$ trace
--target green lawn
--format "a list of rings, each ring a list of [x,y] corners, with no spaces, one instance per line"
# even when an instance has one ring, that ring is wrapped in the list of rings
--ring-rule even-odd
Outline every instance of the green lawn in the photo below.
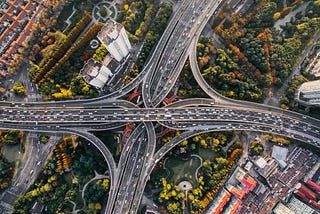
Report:
[[[63,31],[63,29],[68,25],[65,22],[72,13],[73,11],[73,3],[66,3],[61,11],[57,19],[57,28],[62,31]]]
[[[195,184],[197,183],[197,180],[195,176],[196,169],[200,166],[201,162],[199,158],[195,157],[192,157],[188,160],[183,160],[171,157],[170,157],[166,160],[165,165],[165,167],[172,171],[173,173],[169,178],[168,180],[176,184],[181,181],[182,178],[186,178],[190,180]]]
[[[7,144],[3,145],[2,149],[2,153],[5,158],[10,162],[15,162],[17,160],[21,160],[22,156],[22,152],[20,150],[20,144],[12,145],[5,145]]]
[[[215,158],[219,156],[213,151],[209,149],[207,149],[199,148],[198,153],[198,155],[202,157],[204,159],[202,160],[207,160],[214,161]]]

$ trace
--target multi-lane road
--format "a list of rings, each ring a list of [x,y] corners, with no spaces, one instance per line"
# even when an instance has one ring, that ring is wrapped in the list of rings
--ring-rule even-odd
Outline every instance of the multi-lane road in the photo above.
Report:
[[[145,108],[143,109],[135,107],[129,108],[112,108],[101,106],[97,108],[49,108],[45,109],[33,108],[22,108],[17,107],[9,108],[2,108],[0,111],[0,128],[5,129],[21,129],[31,131],[57,131],[60,129],[65,130],[68,128],[73,128],[93,130],[108,129],[122,126],[128,122],[160,122],[167,126],[178,128],[184,130],[194,129],[200,125],[202,127],[218,122],[226,122],[230,124],[230,129],[232,129],[232,123],[238,123],[249,124],[253,126],[257,125],[268,126],[278,130],[284,130],[283,134],[290,133],[288,137],[304,139],[308,142],[313,142],[320,145],[320,121],[303,115],[287,115],[285,111],[278,113],[270,112],[265,110],[249,108],[238,106],[215,104],[213,100],[203,100],[202,103],[206,101],[210,102],[209,106],[199,103],[201,99],[184,100],[185,105],[189,102],[189,107],[182,106],[174,108],[170,107],[162,108]]]
[[[34,132],[54,132],[73,133],[88,139],[103,155],[109,168],[111,181],[111,185],[107,205],[104,209],[105,213],[136,213],[138,209],[145,185],[154,166],[167,152],[180,142],[185,139],[204,132],[229,130],[249,130],[273,133],[301,141],[320,148],[320,121],[316,119],[296,113],[272,107],[228,99],[215,92],[202,78],[196,63],[196,42],[207,21],[219,7],[221,0],[214,1],[206,0],[182,0],[179,4],[159,42],[141,73],[131,83],[108,95],[93,99],[52,102],[20,103],[0,102],[0,129],[16,129]],[[197,98],[180,101],[162,108],[158,106],[172,89],[177,80],[188,56],[196,80],[203,89],[212,99],[203,99]],[[124,147],[118,164],[116,164],[110,152],[102,141],[89,132],[95,130],[111,130],[125,125],[129,123],[138,123]],[[154,122],[173,129],[177,129],[186,131],[161,148],[155,154],[156,138]],[[145,109],[134,104],[119,98],[137,87],[142,83],[143,100]]]

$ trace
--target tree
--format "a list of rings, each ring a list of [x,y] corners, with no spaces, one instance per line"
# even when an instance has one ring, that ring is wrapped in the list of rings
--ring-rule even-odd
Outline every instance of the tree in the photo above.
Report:
[[[0,162],[0,189],[3,189],[9,186],[10,183],[12,178],[12,165],[5,160],[3,159],[1,159]]]
[[[228,160],[222,157],[217,157],[215,160],[216,164],[215,162],[214,167],[215,171],[220,170],[225,167],[228,163]]]
[[[167,206],[167,210],[170,212],[168,213],[174,214],[178,214],[182,213],[182,207],[181,203],[177,202],[175,203],[169,203]]]
[[[276,12],[277,8],[277,4],[274,2],[270,1],[266,3],[265,4],[265,5],[257,11],[257,12],[254,17],[253,22],[252,24],[255,26],[266,26],[264,27],[272,26],[274,22],[273,15]]]
[[[95,53],[92,58],[97,61],[99,62],[103,61],[103,60],[107,54],[108,52],[106,48],[102,43],[96,50]]]
[[[97,211],[101,210],[102,207],[100,203],[96,203],[94,207],[95,210]]]
[[[280,18],[281,14],[280,12],[275,12],[277,13],[274,13],[273,17],[274,21],[276,21]]]
[[[109,188],[109,182],[110,184],[109,178],[108,180],[107,178],[103,180],[102,186],[103,186],[105,190],[108,190]]]
[[[102,5],[99,9],[99,14],[103,17],[107,17],[108,15],[108,11],[107,7],[103,6]]]
[[[260,142],[256,141],[253,141],[250,146],[250,154],[253,155],[259,155],[264,151],[264,147],[263,146]]]
[[[203,139],[200,140],[200,144],[203,148],[207,148],[208,146],[207,142]]]
[[[12,93],[13,93],[18,96],[22,96],[21,97],[26,95],[26,90],[23,84],[21,83],[23,82],[15,82],[13,86],[10,91]]]
[[[22,132],[17,130],[7,130],[3,138],[3,143],[10,144],[15,144],[20,143],[21,137],[22,136]]]

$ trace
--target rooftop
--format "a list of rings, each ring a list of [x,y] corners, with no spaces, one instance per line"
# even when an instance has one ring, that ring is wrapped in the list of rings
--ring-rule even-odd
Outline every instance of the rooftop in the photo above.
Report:
[[[275,145],[274,144],[272,151],[272,158],[276,159],[278,161],[283,160],[281,161],[286,161],[286,158],[288,153],[288,149],[286,148]]]
[[[248,193],[253,190],[256,186],[257,182],[242,169],[243,168],[237,167],[231,177],[235,177],[237,179],[237,183],[235,183],[233,179],[230,179],[230,181],[228,181],[227,189],[238,198],[241,199]]]
[[[113,57],[112,58],[110,54],[106,55],[106,56],[102,62],[103,65],[108,68],[112,71],[115,72],[119,66],[120,65]]]
[[[221,213],[223,209],[226,204],[230,199],[231,198],[231,194],[223,188],[217,196],[213,202],[210,208],[209,209],[209,213],[212,214],[216,214]]]
[[[109,19],[101,30],[98,34],[98,36],[99,40],[104,41],[108,44],[109,44],[113,41],[119,36],[120,32],[123,27],[120,23],[118,23],[111,19]]]
[[[313,209],[298,199],[294,197],[292,197],[287,205],[287,207],[295,213],[312,214],[314,213],[314,209]]]
[[[82,69],[81,70],[80,72],[82,76],[93,76],[95,77],[98,73],[101,67],[101,64],[98,62],[92,59],[89,59]]]
[[[266,183],[257,182],[256,186],[252,192],[248,192],[241,200],[242,201],[242,205],[238,213],[271,213],[273,208],[277,206],[277,202],[281,201],[284,204],[295,213],[307,213],[309,212],[298,211],[291,208],[287,203],[291,198],[292,194],[294,191],[294,186],[305,176],[307,172],[311,170],[316,163],[318,162],[319,156],[307,149],[299,147],[295,147],[290,151],[289,149],[287,160],[287,166],[282,170],[280,170],[278,165],[275,165],[275,167],[269,167],[269,163],[272,163],[272,159],[276,164],[277,162],[272,158],[262,160],[265,169],[270,168],[270,173],[265,174]],[[252,167],[249,172],[253,176],[252,171],[262,169],[255,169],[258,167]],[[310,201],[310,206],[317,207],[317,205],[313,204]]]
[[[31,28],[34,22],[36,16],[41,9],[35,1],[27,0],[12,0],[6,2],[2,10],[2,15],[0,18],[0,65],[2,64],[8,66],[11,60],[18,51],[22,44],[27,38],[31,31]]]
[[[283,204],[282,203],[278,203],[277,205],[273,210],[274,213],[277,214],[295,214],[295,212],[294,212],[287,207]]]
[[[320,91],[320,80],[314,80],[316,81],[311,81],[303,83],[300,87],[299,90],[303,92],[314,91]]]

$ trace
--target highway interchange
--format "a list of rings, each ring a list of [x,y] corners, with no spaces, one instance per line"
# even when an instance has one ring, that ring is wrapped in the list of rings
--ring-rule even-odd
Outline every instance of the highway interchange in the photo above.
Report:
[[[24,130],[34,132],[53,132],[74,133],[92,142],[100,151],[108,164],[111,182],[108,200],[104,213],[137,213],[145,185],[153,168],[160,159],[177,144],[183,140],[198,134],[212,131],[235,130],[248,130],[272,133],[301,141],[320,148],[320,121],[316,119],[293,112],[287,111],[273,107],[228,99],[218,94],[203,80],[196,62],[196,41],[209,18],[219,9],[221,1],[197,0],[190,1],[183,0],[171,19],[168,26],[141,73],[131,83],[112,93],[102,97],[86,100],[77,100],[50,102],[22,103],[0,102],[0,128]],[[212,99],[204,99],[198,98],[183,100],[164,107],[159,106],[174,86],[188,56],[196,80],[202,88]],[[124,147],[118,165],[114,160],[110,152],[102,141],[88,131],[110,130],[124,126],[128,123],[138,123]],[[155,151],[156,140],[155,123],[171,128],[185,131],[157,151]],[[142,85],[142,93],[144,109],[128,101],[119,99],[140,85]]]

